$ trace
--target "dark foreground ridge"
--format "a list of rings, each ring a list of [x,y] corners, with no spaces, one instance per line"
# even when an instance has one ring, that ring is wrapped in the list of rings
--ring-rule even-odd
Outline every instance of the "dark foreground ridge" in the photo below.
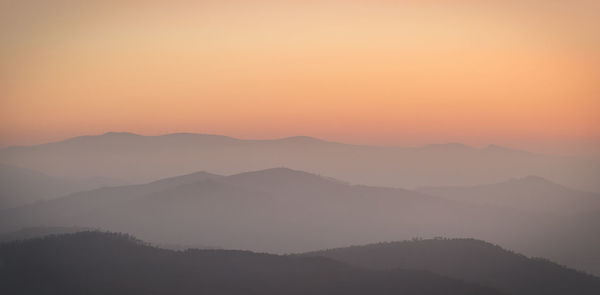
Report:
[[[543,259],[531,258],[505,250],[498,246],[482,241],[471,239],[418,239],[411,241],[383,243],[326,250],[307,253],[301,255],[306,256],[327,257],[347,264],[372,270],[407,269],[423,270],[468,282],[489,286],[506,293],[518,295],[539,294],[551,295],[556,294],[600,294],[600,278],[567,268]]]
[[[274,294],[440,294],[502,294],[492,289],[451,279],[424,271],[396,270],[377,271],[354,268],[327,258],[317,257],[282,256],[241,251],[219,250],[197,250],[173,251],[151,247],[128,235],[96,232],[82,232],[22,241],[12,242],[0,245],[0,294],[131,294],[242,294],[246,295],[257,294],[265,295]]]

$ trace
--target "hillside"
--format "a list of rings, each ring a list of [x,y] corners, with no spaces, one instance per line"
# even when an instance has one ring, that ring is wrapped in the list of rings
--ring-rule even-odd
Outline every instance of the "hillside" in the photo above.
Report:
[[[546,260],[529,258],[503,249],[497,246],[481,241],[470,239],[429,239],[400,242],[393,242],[334,249],[307,253],[302,256],[316,256],[329,258],[352,265],[371,269],[386,270],[399,268],[424,270],[453,278],[496,288],[508,294],[522,295],[533,294],[597,294],[600,289],[600,278],[588,275],[556,264]]]
[[[37,227],[24,228],[20,230],[12,232],[0,234],[0,243],[4,243],[29,239],[46,237],[47,236],[54,235],[67,234],[95,230],[91,228],[69,227],[45,227],[41,226]]]
[[[236,294],[291,294],[408,294],[462,294],[501,294],[491,289],[462,282],[426,272],[402,270],[378,271],[361,270],[324,258],[281,256],[240,251],[218,250],[202,250],[172,251],[150,247],[131,237],[119,234],[92,232],[83,232],[0,245],[0,293],[7,294],[139,294],[215,294],[223,295]]]

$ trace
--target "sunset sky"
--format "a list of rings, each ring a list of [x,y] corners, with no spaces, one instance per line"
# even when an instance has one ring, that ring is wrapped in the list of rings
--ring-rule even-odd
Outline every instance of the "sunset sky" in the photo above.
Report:
[[[181,132],[209,133],[256,139],[304,135],[351,143],[381,145],[418,145],[430,143],[459,142],[476,146],[496,144],[542,152],[587,153],[600,150],[600,1],[170,1],[84,1],[0,0],[0,146],[41,143],[81,135],[117,131],[127,131],[147,135]]]

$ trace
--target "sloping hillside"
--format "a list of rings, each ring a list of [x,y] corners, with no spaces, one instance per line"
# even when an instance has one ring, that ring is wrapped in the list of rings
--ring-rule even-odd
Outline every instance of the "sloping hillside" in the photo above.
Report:
[[[462,282],[426,272],[401,270],[371,271],[353,268],[326,258],[281,256],[240,251],[216,250],[189,250],[180,252],[150,247],[131,237],[118,234],[91,232],[84,232],[0,245],[0,294],[128,294],[217,294],[221,295],[244,294],[278,295],[283,294],[326,294],[330,295],[375,294],[429,294],[450,295],[501,294],[492,289]]]
[[[470,239],[429,239],[398,242],[383,243],[334,249],[307,253],[302,256],[317,256],[329,258],[352,265],[372,269],[386,270],[399,268],[425,270],[453,278],[496,288],[510,294],[520,295],[533,294],[597,294],[600,289],[600,278],[585,274],[556,264],[546,260],[529,258],[525,256],[508,251],[486,242]]]

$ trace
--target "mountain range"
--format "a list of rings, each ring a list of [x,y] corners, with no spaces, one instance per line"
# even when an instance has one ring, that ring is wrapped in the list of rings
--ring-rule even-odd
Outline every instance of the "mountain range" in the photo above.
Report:
[[[450,185],[469,186],[503,181],[510,178],[536,175],[567,186],[587,191],[600,192],[600,162],[570,157],[543,155],[491,145],[484,148],[474,148],[455,143],[432,145],[420,147],[385,147],[350,145],[301,136],[274,140],[245,140],[216,135],[180,133],[157,136],[143,136],[131,133],[119,133],[111,132],[102,135],[77,137],[62,141],[33,146],[10,147],[0,150],[0,163],[32,169],[50,175],[63,178],[104,177],[123,180],[129,183],[142,183],[171,176],[201,171],[225,175],[277,167],[286,167],[329,176],[356,184],[392,187],[414,188],[426,186],[446,186]]]
[[[217,294],[222,295],[245,294],[341,294],[431,294],[492,295],[501,293],[491,288],[448,278],[429,272],[399,269],[386,271],[377,271],[355,268],[327,258],[313,257],[282,256],[230,250],[199,250],[173,251],[151,247],[129,236],[119,234],[92,232],[77,233],[10,243],[0,245],[0,294],[128,294]]]
[[[485,242],[471,239],[433,239],[383,243],[326,250],[293,255],[278,255],[232,250],[207,250],[189,249],[181,252],[156,248],[129,235],[94,231],[77,232],[0,244],[0,292],[7,294],[218,294],[430,294],[504,294],[508,295],[541,294],[549,295],[568,294],[593,295],[600,289],[600,278],[585,274],[542,259],[532,259]]]
[[[599,219],[595,212],[583,212],[566,216],[550,214],[543,211],[521,210],[447,199],[404,189],[353,185],[335,179],[286,168],[273,168],[265,170],[223,176],[202,172],[164,179],[144,184],[102,188],[73,194],[53,200],[2,211],[0,215],[0,232],[9,232],[28,227],[50,226],[98,228],[130,233],[155,244],[202,245],[217,245],[224,248],[276,253],[294,253],[378,241],[410,239],[414,237],[474,237],[496,243],[529,255],[542,256],[578,269],[598,273],[599,241],[595,225]]]
[[[326,257],[358,267],[375,270],[407,269],[428,271],[448,277],[495,288],[507,294],[523,295],[536,294],[596,294],[600,289],[600,278],[578,272],[556,264],[544,259],[532,258],[503,249],[498,246],[482,241],[471,239],[446,239],[438,238],[432,239],[382,243],[325,250],[307,253],[302,256]]]

